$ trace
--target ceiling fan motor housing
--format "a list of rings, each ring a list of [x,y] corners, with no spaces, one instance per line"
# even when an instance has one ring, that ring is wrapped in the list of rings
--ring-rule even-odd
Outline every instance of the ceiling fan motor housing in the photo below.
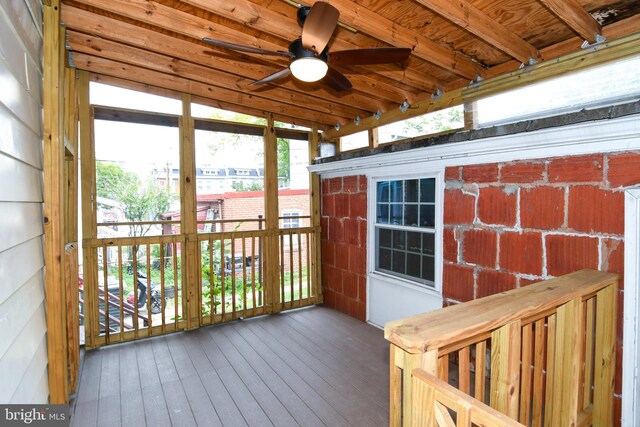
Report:
[[[326,47],[321,53],[317,55],[311,50],[305,49],[302,45],[302,39],[298,38],[291,43],[289,47],[289,52],[293,53],[296,59],[311,57],[317,58],[323,61],[327,61],[328,48]]]
[[[297,13],[297,20],[300,26],[304,26],[304,23],[311,9],[311,7],[306,6],[302,6],[298,8]]]

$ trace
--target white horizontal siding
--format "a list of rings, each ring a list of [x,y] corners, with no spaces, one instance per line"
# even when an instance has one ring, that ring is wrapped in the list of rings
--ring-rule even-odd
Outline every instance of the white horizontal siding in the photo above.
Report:
[[[0,112],[0,209],[0,403],[46,403],[48,399],[47,354],[45,306],[42,203],[43,199],[42,144],[42,6],[38,0],[1,0],[0,5]]]

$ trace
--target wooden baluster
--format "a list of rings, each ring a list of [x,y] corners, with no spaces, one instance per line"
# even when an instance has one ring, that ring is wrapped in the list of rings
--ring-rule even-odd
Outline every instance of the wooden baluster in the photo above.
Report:
[[[313,272],[311,262],[311,249],[312,245],[311,238],[311,233],[306,233],[306,261],[307,273],[306,277],[307,291],[307,305],[311,305],[311,288],[312,274]]]
[[[209,289],[210,293],[209,297],[210,307],[209,311],[210,317],[210,324],[214,323],[216,309],[215,302],[215,286],[216,274],[214,264],[214,242],[210,234],[208,245],[209,265]]]
[[[459,389],[466,394],[470,394],[470,347],[466,346],[458,352],[459,366],[458,372],[459,380]]]
[[[119,244],[117,247],[118,255],[117,263],[118,267],[118,273],[119,295],[119,302],[120,324],[120,335],[119,333],[120,342],[124,342],[124,329],[125,329],[123,304],[127,296],[124,296],[123,281],[122,256],[122,248]]]
[[[280,281],[279,291],[280,293],[280,310],[282,310],[283,305],[285,302],[285,284],[284,253],[284,235],[279,235],[279,259]]]
[[[534,361],[533,384],[533,389],[532,400],[533,406],[531,427],[542,426],[542,414],[544,398],[544,367],[546,350],[545,331],[545,318],[535,321],[534,330]]]
[[[596,297],[595,335],[594,388],[593,426],[607,426],[613,424],[613,401],[615,366],[615,348],[617,313],[617,298],[618,294],[617,281],[611,285],[599,291]]]
[[[403,408],[402,407],[402,393],[403,389],[402,384],[402,380],[404,361],[404,353],[401,349],[390,343],[390,359],[389,363],[390,369],[390,427],[400,427],[402,423]]]
[[[178,245],[175,241],[171,243],[172,247],[173,266],[174,288],[174,331],[178,329],[179,319],[180,317],[179,312],[179,308],[182,304],[183,296],[181,291],[179,295],[178,276],[177,249]]]
[[[594,352],[595,330],[594,326],[595,322],[595,298],[591,297],[585,302],[586,306],[585,313],[585,355],[583,376],[583,386],[582,401],[579,405],[583,410],[586,409],[593,403],[592,396]]]
[[[448,383],[449,379],[449,356],[450,355],[446,354],[438,358],[438,378]]]
[[[139,315],[138,298],[139,294],[137,283],[137,254],[136,245],[132,244],[131,248],[132,258],[132,274],[134,301],[134,317],[133,321],[134,329],[134,339],[139,338]]]
[[[533,352],[533,327],[532,322],[522,327],[522,353],[521,372],[520,401],[520,423],[527,425],[529,424],[531,403],[532,367],[531,369]]]
[[[243,285],[242,300],[242,304],[243,318],[246,318],[246,306],[247,300],[246,296],[247,294],[247,270],[246,259],[247,261],[246,252],[246,245],[245,238],[243,235],[242,239],[242,243],[241,247],[242,251],[242,279]]]
[[[298,245],[298,281],[299,293],[297,303],[298,307],[302,306],[303,292],[303,285],[302,287],[303,279],[303,265],[302,261],[303,253],[303,244],[302,246],[303,241],[302,237],[303,237],[302,233],[297,233]]]
[[[294,277],[294,261],[293,253],[294,249],[293,244],[293,234],[291,231],[288,236],[289,242],[289,271],[290,293],[290,308],[293,308],[294,300],[294,286],[295,282]]]
[[[553,391],[555,379],[552,373],[555,369],[555,353],[556,331],[556,314],[552,314],[547,317],[547,331],[546,374],[545,396],[544,413],[544,426],[552,426],[552,415],[555,404],[553,400]]]
[[[231,305],[232,313],[232,319],[237,319],[236,289],[236,274],[235,251],[235,240],[233,232],[230,239],[231,265],[231,283],[232,301]]]
[[[108,281],[108,277],[107,246],[103,244],[102,248],[103,274],[103,306],[105,329],[105,339],[106,344],[110,344],[110,334],[111,320],[109,316],[109,302]]]
[[[518,414],[520,375],[521,325],[519,319],[505,325],[493,331],[491,341],[491,393],[490,406],[511,418],[517,419]]]
[[[221,306],[221,321],[223,322],[225,321],[226,307],[226,278],[225,267],[226,269],[225,260],[225,254],[224,256],[225,248],[225,244],[223,234],[220,237],[220,270],[221,292],[220,296],[221,300],[220,308]]]
[[[251,269],[251,281],[252,303],[252,315],[255,316],[256,314],[256,307],[257,303],[256,296],[256,286],[255,277],[256,269],[255,271],[256,257],[256,245],[255,243],[256,237],[252,235],[251,240],[251,252],[252,256]],[[259,259],[258,262],[262,262]]]
[[[152,325],[153,321],[152,304],[151,273],[151,269],[150,262],[151,264],[150,251],[150,245],[147,243],[145,247],[146,251],[146,265],[147,287],[147,318],[148,336],[152,336]]]
[[[484,403],[485,401],[485,380],[486,372],[485,374],[486,354],[487,344],[485,340],[475,344],[476,355],[475,364],[475,386],[474,397],[478,400]]]
[[[161,289],[162,293],[161,297],[162,301],[161,324],[161,330],[163,334],[166,332],[166,316],[165,312],[166,308],[165,299],[165,275],[164,244],[162,241],[159,245],[159,259],[160,277]],[[175,287],[174,289],[174,299],[175,297]]]

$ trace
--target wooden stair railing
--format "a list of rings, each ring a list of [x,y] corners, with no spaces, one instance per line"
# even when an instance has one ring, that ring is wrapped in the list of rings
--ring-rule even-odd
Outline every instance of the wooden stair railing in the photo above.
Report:
[[[523,425],[479,401],[465,393],[421,369],[414,369],[412,373],[412,393],[414,397],[414,403],[416,407],[412,415],[412,425],[419,426],[425,426],[436,425],[440,427],[448,426],[465,427],[471,427],[472,425],[485,426],[523,427]],[[455,414],[455,422],[450,410]]]
[[[613,421],[613,397],[618,284],[618,275],[592,270],[583,270],[560,277],[421,315],[386,323],[385,338],[390,341],[390,421],[391,426],[437,425],[438,420],[421,413],[426,408],[440,408],[434,399],[424,407],[424,392],[419,396],[413,396],[413,390],[421,390],[415,381],[424,381],[423,371],[445,383],[452,383],[478,407],[485,404],[523,425],[534,426],[582,425],[609,426]],[[447,425],[444,415],[438,419]],[[429,418],[429,423],[418,422]]]

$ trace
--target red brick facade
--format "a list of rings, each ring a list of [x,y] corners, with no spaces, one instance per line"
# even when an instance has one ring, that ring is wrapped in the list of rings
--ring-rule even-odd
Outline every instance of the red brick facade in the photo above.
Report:
[[[348,176],[350,177],[325,179],[322,182],[322,282],[325,304],[361,320],[366,320],[366,249],[367,181],[365,176]]]
[[[640,183],[640,153],[577,156],[447,168],[445,174],[446,183],[444,213],[443,245],[444,249],[443,290],[445,304],[466,301],[529,284],[584,268],[623,273],[624,245],[624,196],[623,187]],[[623,282],[620,285],[617,343],[617,371],[615,389],[617,396],[621,393],[622,321]],[[615,403],[618,412],[621,404],[618,397]]]

